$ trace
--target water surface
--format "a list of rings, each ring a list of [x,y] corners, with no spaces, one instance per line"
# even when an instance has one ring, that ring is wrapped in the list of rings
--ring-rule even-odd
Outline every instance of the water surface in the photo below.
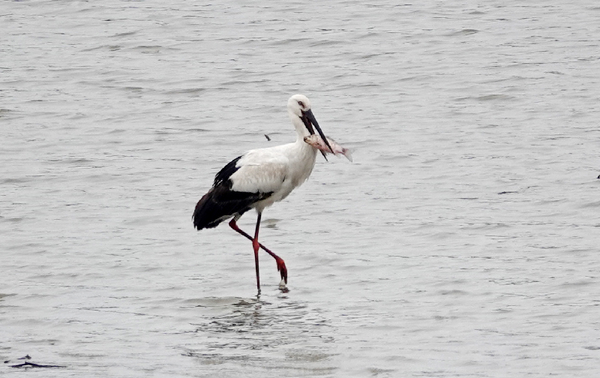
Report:
[[[19,375],[19,358],[30,354],[34,363],[66,366],[40,369],[45,377],[245,376],[328,377],[417,377],[596,376],[600,357],[598,226],[599,198],[598,130],[600,9],[595,2],[480,2],[368,3],[353,1],[310,3],[135,1],[73,2],[23,1],[2,3],[0,138],[0,351],[2,376]],[[285,110],[286,100],[294,93],[306,93],[325,132],[353,150],[354,160],[320,158],[309,181],[263,215],[262,241],[285,259],[290,273],[289,294],[278,291],[278,274],[269,255],[261,256],[262,296],[256,298],[252,246],[225,226],[196,233],[190,219],[193,207],[223,165],[246,150],[290,142],[295,136]],[[256,219],[250,212],[239,223],[250,231]]]

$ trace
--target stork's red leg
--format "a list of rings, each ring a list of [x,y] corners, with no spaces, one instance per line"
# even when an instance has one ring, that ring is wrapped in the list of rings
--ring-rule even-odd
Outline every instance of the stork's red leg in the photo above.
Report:
[[[280,273],[281,277],[285,284],[287,284],[287,269],[284,260],[256,240],[258,246],[270,255],[276,260],[277,268]],[[248,234],[239,228],[234,218],[229,222],[229,226],[234,230],[248,239],[252,241],[254,247],[254,239]],[[258,228],[258,222],[257,225]]]
[[[256,278],[257,284],[258,294],[260,294],[260,287],[259,264],[259,260],[258,256],[259,246],[258,237],[261,219],[261,214],[259,211],[257,218],[257,220],[254,237],[252,241],[253,248],[255,259]]]

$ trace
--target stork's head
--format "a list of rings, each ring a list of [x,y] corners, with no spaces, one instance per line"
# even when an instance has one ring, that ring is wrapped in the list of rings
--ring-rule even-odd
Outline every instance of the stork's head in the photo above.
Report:
[[[310,102],[308,98],[301,94],[296,94],[289,99],[287,105],[290,116],[301,138],[305,136],[315,134],[315,129],[321,137],[333,154],[333,150],[329,144],[326,137],[321,129],[312,112]]]
[[[311,107],[310,100],[305,96],[301,94],[296,94],[289,98],[287,106],[290,112],[299,117],[303,117],[303,112],[310,111]]]

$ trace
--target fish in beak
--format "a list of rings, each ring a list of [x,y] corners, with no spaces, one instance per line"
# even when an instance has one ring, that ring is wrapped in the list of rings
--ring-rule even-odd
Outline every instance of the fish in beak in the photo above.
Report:
[[[312,112],[313,111],[309,109],[301,112],[303,113],[301,118],[304,124],[311,135],[314,135],[316,130],[332,154],[334,151],[329,143],[326,136],[324,134]],[[325,152],[321,151],[325,159],[327,160]]]

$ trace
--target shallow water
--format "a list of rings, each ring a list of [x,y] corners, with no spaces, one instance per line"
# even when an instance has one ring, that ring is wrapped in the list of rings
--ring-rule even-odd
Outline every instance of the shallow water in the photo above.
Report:
[[[31,362],[65,367],[31,369],[45,376],[305,377],[415,377],[596,376],[600,357],[598,226],[599,221],[598,139],[600,8],[593,2],[445,2],[369,4],[355,1],[292,4],[255,2],[208,4],[149,1],[64,2],[26,1],[2,3],[0,138],[0,339],[1,375],[18,375],[22,356],[31,355]],[[326,133],[353,150],[354,163],[331,157],[327,163],[320,156],[310,180],[264,214],[261,241],[285,259],[290,273],[289,293],[279,292],[276,265],[267,255],[261,256],[262,295],[257,299],[251,245],[226,226],[196,233],[190,219],[194,205],[223,165],[248,149],[287,143],[295,137],[284,107],[289,96],[300,91],[310,97],[316,117]],[[249,212],[239,224],[250,231],[256,218]]]

